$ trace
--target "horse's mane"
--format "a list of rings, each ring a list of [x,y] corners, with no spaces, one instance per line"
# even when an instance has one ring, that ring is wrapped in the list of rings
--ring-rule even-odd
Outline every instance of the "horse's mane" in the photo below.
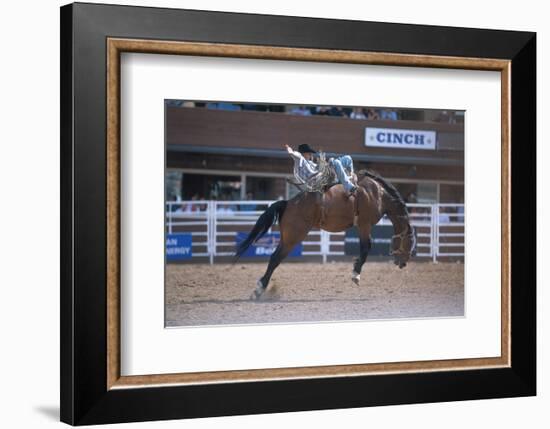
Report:
[[[368,169],[364,169],[357,172],[358,180],[363,176],[368,177],[377,182],[383,187],[385,191],[389,194],[393,201],[404,207],[406,212],[406,204],[402,197],[397,190],[392,184],[387,181],[376,172],[372,170]]]

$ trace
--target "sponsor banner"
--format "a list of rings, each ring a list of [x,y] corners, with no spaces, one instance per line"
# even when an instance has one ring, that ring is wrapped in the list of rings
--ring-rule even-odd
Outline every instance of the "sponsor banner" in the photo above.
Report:
[[[190,259],[192,256],[192,235],[188,233],[177,233],[173,234],[166,234],[166,261],[176,261]]]
[[[366,127],[365,130],[365,145],[372,147],[397,148],[406,149],[413,149],[436,150],[436,133],[435,131],[377,128]]]
[[[266,234],[255,243],[248,248],[242,256],[245,257],[269,257],[275,251],[280,239],[280,233],[275,232]],[[302,254],[302,243],[300,243],[294,247],[288,256],[292,257],[301,256]],[[248,235],[248,233],[240,232],[236,236],[236,241],[237,247]]]

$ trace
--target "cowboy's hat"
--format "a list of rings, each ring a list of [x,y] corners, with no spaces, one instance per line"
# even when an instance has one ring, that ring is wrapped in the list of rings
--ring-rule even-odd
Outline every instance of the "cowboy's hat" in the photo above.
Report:
[[[298,152],[303,153],[301,154],[307,153],[311,153],[316,154],[317,152],[311,148],[308,144],[300,144],[298,147]]]

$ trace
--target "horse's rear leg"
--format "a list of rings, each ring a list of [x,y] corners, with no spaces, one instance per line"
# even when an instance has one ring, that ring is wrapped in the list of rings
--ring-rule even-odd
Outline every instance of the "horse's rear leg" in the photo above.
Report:
[[[281,262],[288,254],[293,248],[288,248],[280,242],[275,251],[271,255],[267,269],[265,273],[257,282],[256,289],[254,290],[252,298],[255,299],[259,299],[266,289],[269,283],[271,277],[274,271],[278,266]]]
[[[309,227],[302,225],[295,225],[291,227],[283,225],[281,227],[281,241],[271,256],[267,269],[264,275],[257,281],[256,288],[253,293],[252,298],[258,300],[267,288],[272,275],[274,271],[279,265],[288,255],[296,245],[300,243],[305,238],[309,232]]]
[[[357,285],[359,284],[361,271],[364,264],[367,258],[369,252],[372,246],[372,240],[370,235],[371,229],[370,227],[368,228],[359,228],[359,240],[360,248],[359,257],[355,261],[352,274],[352,281]]]

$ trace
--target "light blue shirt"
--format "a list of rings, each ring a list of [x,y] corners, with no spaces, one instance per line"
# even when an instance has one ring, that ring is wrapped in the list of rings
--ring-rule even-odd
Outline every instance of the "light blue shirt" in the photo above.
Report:
[[[305,159],[301,153],[297,151],[288,152],[294,161],[294,175],[297,179],[303,183],[307,183],[310,178],[318,174],[319,172],[317,164],[312,161]]]

